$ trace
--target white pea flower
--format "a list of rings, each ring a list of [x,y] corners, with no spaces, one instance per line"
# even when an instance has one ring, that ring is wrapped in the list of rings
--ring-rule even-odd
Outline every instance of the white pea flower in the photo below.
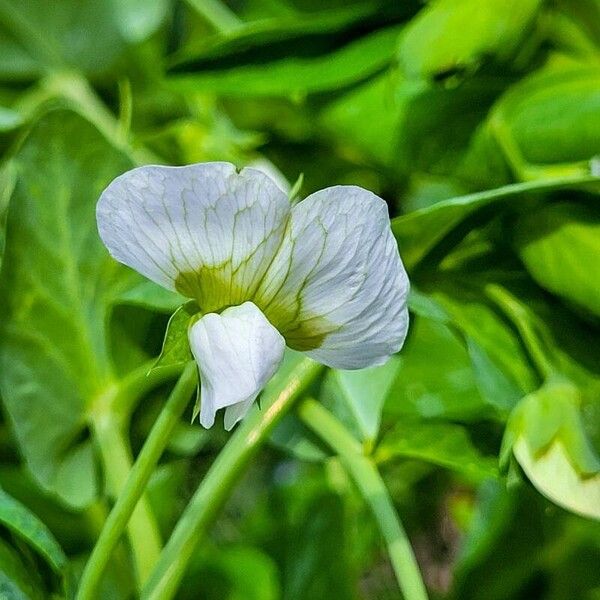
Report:
[[[408,328],[407,296],[409,285],[390,227],[387,205],[376,195],[357,186],[337,186],[321,190],[292,206],[284,192],[265,174],[249,167],[238,172],[232,163],[215,162],[179,167],[147,166],[136,168],[116,178],[102,194],[97,207],[99,234],[112,256],[162,286],[196,300],[203,314],[188,330],[190,346],[199,368],[201,384],[200,424],[212,427],[217,409],[225,408],[225,425],[228,430],[243,418],[282,360],[286,345],[328,366],[343,369],[357,369],[381,364],[402,347]]]

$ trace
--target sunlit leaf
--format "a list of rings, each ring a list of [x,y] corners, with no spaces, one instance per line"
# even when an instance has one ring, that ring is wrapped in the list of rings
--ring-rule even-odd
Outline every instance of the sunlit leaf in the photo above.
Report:
[[[95,219],[95,201],[108,181],[131,165],[130,161],[113,147],[85,120],[73,113],[60,111],[49,114],[35,125],[16,158],[18,182],[12,197],[8,216],[6,250],[0,280],[2,315],[0,342],[0,390],[17,439],[28,466],[39,483],[71,505],[81,507],[92,501],[97,491],[97,473],[90,440],[86,433],[86,413],[94,399],[112,383],[112,367],[107,345],[106,320],[113,296],[126,287],[129,275],[108,256],[97,235]]]
[[[541,286],[600,317],[600,259],[600,211],[589,205],[562,202],[543,207],[539,210],[527,215],[519,221],[517,228],[516,241],[520,254],[529,272]]]
[[[400,357],[392,357],[385,365],[354,371],[330,370],[325,378],[322,399],[324,403],[360,440],[373,442],[377,436],[379,429],[383,404],[400,369],[401,361]]]
[[[433,423],[410,420],[406,420],[399,423],[386,433],[377,447],[374,458],[379,462],[385,462],[400,458],[420,460],[459,472],[476,480],[497,476],[497,458],[490,456],[484,456],[472,443],[464,426],[441,422]]]
[[[0,489],[0,523],[26,542],[41,555],[57,574],[64,575],[67,559],[63,551],[47,527],[27,508]]]
[[[491,56],[504,61],[514,53],[523,37],[530,31],[532,22],[540,5],[541,0],[434,0],[413,19],[402,38],[398,54],[402,69],[410,76],[440,78],[474,69],[485,59]]]
[[[553,377],[540,389],[524,398],[511,415],[503,445],[503,460],[507,461],[511,451],[535,487],[552,501],[567,509],[589,517],[600,519],[600,459],[592,447],[583,428],[580,411],[581,399],[579,390],[565,378]]]
[[[230,96],[290,96],[334,89],[360,81],[389,65],[399,32],[399,27],[389,27],[353,41],[330,53],[311,57],[287,56],[279,60],[274,59],[268,62],[244,64],[237,59],[233,62],[218,58],[203,58],[198,61],[188,60],[174,70],[170,78],[171,85],[180,90],[209,91]]]
[[[16,551],[2,539],[0,539],[0,593],[3,600],[43,600],[45,594],[42,588],[39,578],[31,573],[29,568],[23,562]]]
[[[587,174],[551,180],[545,180],[509,185],[499,188],[446,200],[435,205],[394,219],[392,223],[392,230],[397,238],[404,262],[409,270],[414,267],[435,251],[441,250],[445,243],[448,248],[464,237],[474,226],[483,224],[512,202],[517,202],[521,197],[536,193],[561,189],[578,189],[590,184],[598,183],[598,178]]]
[[[447,419],[469,421],[492,415],[495,411],[482,397],[478,389],[471,363],[466,347],[455,333],[447,325],[416,316],[413,320],[410,332],[404,347],[400,354],[400,365],[385,402],[384,413],[397,419],[403,419],[407,417],[417,417],[429,419]]]

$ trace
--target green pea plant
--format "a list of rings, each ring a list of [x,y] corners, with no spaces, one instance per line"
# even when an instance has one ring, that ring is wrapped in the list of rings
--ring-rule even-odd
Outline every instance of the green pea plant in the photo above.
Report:
[[[600,124],[600,4],[595,0],[354,0],[151,0],[0,1],[0,598],[19,600],[171,599],[250,600],[394,599],[419,600],[592,600],[600,597]]]

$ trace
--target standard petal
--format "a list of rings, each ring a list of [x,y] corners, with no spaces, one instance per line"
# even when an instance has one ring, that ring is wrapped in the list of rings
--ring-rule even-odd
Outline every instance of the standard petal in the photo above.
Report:
[[[285,347],[285,340],[271,324],[257,306],[249,301],[241,305],[226,309],[221,314],[211,313],[205,315],[190,328],[189,337],[192,352],[198,364],[201,382],[201,396],[200,423],[207,428],[213,426],[217,410],[227,407],[224,426],[229,430],[246,415],[259,393],[277,370],[283,358]]]
[[[283,243],[261,284],[255,300],[268,318],[284,335],[288,345],[329,366],[345,369],[355,369],[380,364],[401,348],[408,329],[407,297],[410,284],[400,258],[396,242],[391,232],[387,206],[384,201],[370,192],[356,186],[337,186],[317,192],[293,207]]]
[[[288,198],[268,176],[254,169],[243,169],[239,174],[231,163],[215,162],[180,167],[146,166],[134,169],[115,179],[102,194],[97,207],[97,217],[100,236],[113,257],[163,286],[196,299],[205,312],[210,312],[251,298],[280,245],[290,210]]]

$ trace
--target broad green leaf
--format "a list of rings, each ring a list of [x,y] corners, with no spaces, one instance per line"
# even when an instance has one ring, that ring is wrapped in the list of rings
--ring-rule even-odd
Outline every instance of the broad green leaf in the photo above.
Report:
[[[427,5],[408,26],[399,46],[398,57],[402,70],[412,77],[433,78],[437,79],[475,69],[485,59],[491,56],[502,62],[516,52],[521,39],[529,32],[542,0],[434,0]]]
[[[119,32],[115,13],[111,2],[96,2],[92,0],[63,0],[57,3],[49,3],[36,0],[0,0],[0,80],[13,79],[29,79],[45,75],[48,69],[76,68],[89,73],[98,73],[110,67],[125,47]]]
[[[193,359],[189,344],[188,333],[191,319],[195,316],[199,314],[199,308],[195,301],[189,301],[179,307],[172,315],[168,323],[164,339],[161,353],[152,369],[177,365],[183,366]]]
[[[400,362],[396,378],[391,387],[384,405],[384,414],[399,419],[410,417],[417,417],[425,419],[437,419],[441,418],[464,421],[471,421],[492,416],[496,409],[486,402],[478,390],[469,355],[463,342],[447,325],[433,321],[423,317],[414,317],[409,335],[399,356]]]
[[[171,86],[180,91],[207,91],[230,96],[294,96],[336,89],[362,80],[387,67],[390,63],[400,28],[389,27],[348,43],[335,51],[312,57],[287,55],[280,59],[267,60],[258,64],[252,63],[245,64],[239,60],[230,61],[218,57],[211,59],[207,57],[197,61],[187,61],[173,70],[170,78]]]
[[[394,164],[397,159],[397,147],[400,134],[399,126],[402,115],[402,107],[394,96],[390,73],[385,73],[349,91],[326,106],[320,116],[320,122],[335,137],[356,147],[359,151],[383,164]]]
[[[230,590],[228,596],[229,600],[278,600],[281,596],[279,577],[277,566],[269,556],[258,549],[251,547],[238,546],[224,549],[212,555],[209,566],[219,572],[227,579]]]
[[[579,30],[577,34],[569,36],[572,30],[568,28],[565,36],[560,39],[562,41],[569,37],[575,38],[577,42],[583,37],[587,38],[585,47],[586,50],[594,48],[597,55],[600,37],[600,3],[596,0],[560,0],[557,4],[561,16],[568,17],[570,22],[575,22]],[[576,50],[583,51],[584,47],[579,43]]]
[[[600,317],[600,211],[592,205],[587,206],[573,202],[563,202],[545,206],[525,216],[517,222],[516,245],[528,271],[541,286],[580,307]]]
[[[429,301],[443,311],[445,319],[436,318],[436,320],[450,324],[462,334],[468,351],[478,388],[488,403],[496,409],[498,416],[505,417],[523,395],[537,387],[537,375],[534,371],[520,339],[513,326],[484,295],[482,283],[485,277],[489,277],[485,272],[463,273],[450,272],[444,277],[437,277],[423,287],[429,292]]]
[[[126,289],[115,298],[115,303],[136,306],[162,313],[171,313],[183,304],[187,300],[176,292],[168,290],[157,284],[140,276],[138,283]]]
[[[337,36],[348,35],[364,20],[374,16],[379,4],[370,0],[363,0],[352,5],[340,6],[330,11],[320,5],[311,11],[293,11],[289,14],[270,18],[264,15],[260,18],[240,23],[222,35],[208,36],[192,38],[187,45],[180,49],[173,59],[174,64],[192,60],[215,59],[219,57],[238,57],[238,62],[251,58],[256,62],[276,56],[287,56],[296,48],[310,44],[310,49],[324,52],[331,48],[331,43]],[[387,10],[387,20],[403,16],[408,12],[405,7],[393,7],[391,11]],[[258,8],[264,11],[265,5],[259,2]]]
[[[325,379],[321,398],[323,402],[348,428],[358,439],[373,443],[378,435],[380,425],[382,408],[385,400],[398,373],[401,363],[401,359],[395,355],[385,365],[354,371],[330,370]]]
[[[95,217],[95,201],[108,182],[132,165],[129,159],[115,149],[83,118],[69,111],[55,111],[36,122],[16,157],[18,181],[11,199],[7,228],[5,255],[0,276],[0,296],[2,319],[0,323],[0,391],[21,452],[34,477],[43,488],[75,507],[85,506],[95,498],[97,482],[96,467],[86,428],[86,413],[95,399],[114,383],[107,341],[106,323],[113,297],[122,291],[129,280],[129,273],[108,256],[97,235]]]
[[[600,459],[592,447],[585,433],[580,412],[581,398],[579,390],[565,378],[553,377],[535,392],[525,397],[513,412],[507,426],[502,453],[504,463],[513,454],[535,487],[552,501],[567,509],[589,517],[600,519]]]
[[[594,67],[543,71],[513,86],[498,102],[491,113],[488,125],[490,132],[496,139],[519,176],[530,178],[548,176],[563,176],[589,173],[589,161],[600,152],[600,68]]]
[[[3,600],[42,600],[47,597],[42,588],[40,580],[36,573],[31,573],[31,565],[25,565],[15,550],[0,538],[0,597]]]
[[[562,189],[581,189],[587,186],[596,191],[599,179],[590,175],[576,176],[508,185],[503,187],[447,200],[430,207],[395,218],[392,222],[392,229],[398,241],[403,260],[409,271],[414,268],[434,253],[442,253],[452,247],[470,231],[474,226],[481,225],[497,215],[501,210],[511,206],[511,202],[517,204],[524,196]]]
[[[67,558],[52,534],[42,521],[27,508],[7,494],[4,490],[0,489],[0,523],[21,538],[41,555],[57,574],[63,575],[67,564]]]
[[[560,373],[574,382],[584,395],[584,399],[596,403],[600,390],[600,340],[595,329],[559,302],[553,302],[547,294],[531,281],[514,278],[511,282],[507,280],[486,287],[489,297],[493,298],[498,308],[513,325],[521,320],[533,331],[538,340],[539,347],[551,364],[551,369]],[[524,391],[531,392],[538,388],[538,384]],[[506,298],[499,302],[499,295]],[[565,323],[569,323],[569,327],[565,327]]]
[[[456,471],[476,480],[497,476],[497,461],[495,457],[485,456],[475,447],[464,426],[449,423],[402,420],[386,433],[378,445],[375,454],[375,460],[381,463],[401,458],[416,459]]]
[[[481,84],[467,82],[458,88],[448,89],[422,85],[387,71],[338,97],[326,106],[320,116],[320,121],[332,135],[355,148],[363,155],[391,168],[396,172],[416,175],[422,172],[441,174],[452,173],[459,163],[477,126],[485,119],[488,110],[503,90],[501,85],[489,84],[482,88]]]
[[[346,547],[348,543],[347,525],[343,518],[344,507],[338,494],[323,492],[308,505],[304,507],[299,519],[294,519],[293,527],[288,530],[287,539],[281,539],[283,555],[282,600],[295,600],[301,598],[315,599],[333,597],[337,600],[349,600],[355,597],[351,580],[352,572],[349,568],[349,559]],[[336,523],[337,527],[332,527],[331,523]]]

